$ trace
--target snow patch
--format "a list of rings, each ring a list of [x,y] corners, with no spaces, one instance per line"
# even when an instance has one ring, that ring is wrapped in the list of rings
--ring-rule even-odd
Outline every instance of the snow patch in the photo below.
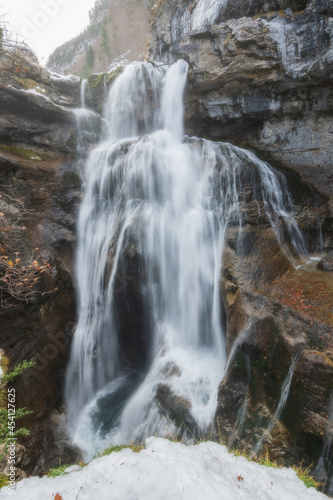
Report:
[[[67,75],[59,74],[50,70],[48,70],[50,75],[51,80],[56,81],[62,81],[79,82],[80,80],[80,78],[74,75]]]
[[[241,499],[252,500],[320,500],[329,498],[312,488],[308,489],[293,470],[284,468],[280,469],[266,467],[229,453],[225,447],[213,442],[202,443],[196,446],[188,446],[159,438],[147,438],[146,448],[139,453],[135,453],[128,449],[95,459],[85,467],[70,472],[56,478],[36,477],[27,478],[17,483],[13,493],[7,486],[1,490],[1,497],[5,500],[30,500],[54,498],[57,493],[65,500],[108,500],[112,499],[133,500],[168,500],[172,499],[193,500],[237,500]]]

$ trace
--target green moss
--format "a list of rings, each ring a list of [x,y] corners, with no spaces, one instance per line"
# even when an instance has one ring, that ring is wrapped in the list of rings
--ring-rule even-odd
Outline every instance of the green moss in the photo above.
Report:
[[[133,452],[138,453],[144,448],[143,444],[130,444],[128,445],[125,444],[121,445],[113,445],[107,448],[101,453],[97,452],[94,457],[94,458],[98,458],[98,457],[110,455],[112,453],[117,453],[127,448],[131,449]]]
[[[138,453],[143,449],[143,445],[139,444],[140,445],[131,444],[129,445],[118,445],[112,446],[103,451],[102,455],[104,456],[109,455],[114,452],[119,452],[123,449],[128,448],[132,450],[133,452]]]
[[[0,143],[0,150],[7,151],[22,158],[30,160],[31,159],[33,159],[41,161],[47,159],[47,155],[41,155],[32,150],[18,146],[16,146],[9,144],[4,144]]]
[[[15,80],[23,89],[28,90],[32,89],[33,90],[37,90],[37,86],[38,88],[38,90],[44,90],[42,86],[37,82],[29,78],[19,77],[20,76],[15,76],[14,78]],[[40,92],[42,95],[47,92]]]
[[[88,80],[90,88],[93,89],[97,87],[104,82],[104,78],[106,74],[107,73],[102,73],[98,74],[93,74],[90,76],[89,76]]]
[[[9,485],[8,476],[1,474],[0,477],[0,489],[8,485]]]
[[[246,367],[246,362],[244,354],[242,352],[238,351],[236,354],[235,358],[237,365],[239,369],[244,370]]]
[[[124,69],[123,66],[119,66],[118,68],[111,72],[107,74],[107,84],[110,84],[123,70]]]
[[[259,372],[259,373],[263,371],[267,368],[268,360],[266,355],[262,354],[259,357],[259,358],[256,365],[257,369]]]

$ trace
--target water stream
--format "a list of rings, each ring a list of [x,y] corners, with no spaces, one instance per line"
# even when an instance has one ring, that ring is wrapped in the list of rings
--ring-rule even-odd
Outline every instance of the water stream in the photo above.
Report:
[[[247,215],[241,194],[250,188],[252,201],[265,216],[287,256],[293,261],[297,255],[306,253],[305,241],[288,211],[292,204],[283,174],[277,173],[251,153],[231,145],[184,137],[182,96],[186,83],[187,63],[179,61],[170,67],[141,63],[130,64],[113,84],[105,106],[103,140],[89,155],[85,168],[85,191],[78,222],[77,278],[79,319],[73,342],[66,386],[69,433],[88,458],[111,443],[120,443],[143,439],[146,435],[187,434],[174,417],[174,402],[197,434],[208,432],[212,424],[217,402],[217,390],[226,366],[225,336],[219,284],[222,266],[222,256],[226,232],[230,224],[241,229]],[[160,394],[171,394],[170,398],[161,398]]]
[[[296,354],[290,366],[286,377],[282,385],[280,398],[275,412],[266,429],[264,433],[254,448],[255,453],[259,454],[262,445],[266,436],[270,434],[274,428],[280,417],[285,407],[287,402],[292,381],[295,369],[297,365],[301,358],[303,351],[301,351]]]
[[[322,451],[316,466],[315,472],[319,479],[319,480],[323,480],[328,481],[328,488],[327,493],[332,496],[333,492],[333,473],[332,475],[333,467],[332,449],[333,439],[333,392],[330,397],[328,412],[328,416]]]
[[[80,101],[80,107],[73,110],[74,111],[78,132],[77,151],[79,159],[83,158],[90,145],[97,142],[100,129],[100,116],[89,108],[89,103],[91,106],[92,98],[88,80],[84,79],[81,84]]]

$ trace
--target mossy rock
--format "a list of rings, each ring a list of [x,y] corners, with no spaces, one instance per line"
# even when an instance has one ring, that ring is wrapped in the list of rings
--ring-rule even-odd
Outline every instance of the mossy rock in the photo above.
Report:
[[[0,151],[8,152],[16,156],[29,160],[45,161],[47,159],[47,155],[43,154],[43,155],[32,150],[18,146],[15,146],[10,144],[6,144],[0,143]]]
[[[36,81],[29,78],[28,78],[16,76],[14,78],[15,80],[23,89],[28,90],[34,90],[38,91],[39,90],[42,95],[46,94],[46,91],[42,84],[37,82]]]
[[[107,74],[107,84],[110,85],[116,77],[117,76],[122,72],[124,68],[123,66],[120,66],[111,72]]]
[[[99,85],[104,83],[104,79],[107,74],[108,73],[100,73],[98,74],[93,74],[89,76],[88,80],[90,88],[90,89],[94,89],[99,86]]]
[[[121,73],[124,67],[120,66],[115,70],[109,73],[92,74],[88,79],[92,100],[91,104],[93,108],[97,113],[101,114],[103,109],[103,105],[105,98],[105,85],[108,90],[113,82],[117,75]]]

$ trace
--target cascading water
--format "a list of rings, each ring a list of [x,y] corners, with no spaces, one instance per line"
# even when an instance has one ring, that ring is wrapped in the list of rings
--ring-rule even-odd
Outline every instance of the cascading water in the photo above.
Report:
[[[88,107],[88,103],[91,103],[92,99],[88,80],[84,79],[81,84],[80,101],[80,108],[74,109],[75,116],[78,130],[78,139],[77,150],[79,158],[83,157],[86,150],[86,144],[90,145],[96,143],[100,130],[100,116]]]
[[[286,377],[282,385],[280,399],[274,415],[270,421],[266,430],[254,448],[255,453],[258,454],[260,450],[266,436],[271,433],[275,425],[278,421],[285,406],[287,402],[292,381],[295,369],[302,356],[303,352],[302,350],[296,354],[291,364]]]
[[[129,442],[153,434],[187,434],[177,419],[175,405],[195,434],[206,432],[212,424],[217,402],[217,391],[226,363],[221,301],[219,287],[224,241],[227,228],[231,225],[241,228],[246,212],[240,195],[250,186],[253,203],[263,212],[288,256],[307,252],[301,234],[287,212],[291,202],[283,176],[274,173],[267,164],[258,160],[253,154],[230,145],[183,137],[183,117],[182,96],[186,81],[187,64],[182,60],[170,67],[135,63],[127,67],[112,87],[104,114],[106,123],[103,142],[89,154],[86,166],[85,179],[86,190],[79,217],[77,266],[79,319],[73,342],[66,389],[69,429],[74,441],[89,457],[112,442]]]

